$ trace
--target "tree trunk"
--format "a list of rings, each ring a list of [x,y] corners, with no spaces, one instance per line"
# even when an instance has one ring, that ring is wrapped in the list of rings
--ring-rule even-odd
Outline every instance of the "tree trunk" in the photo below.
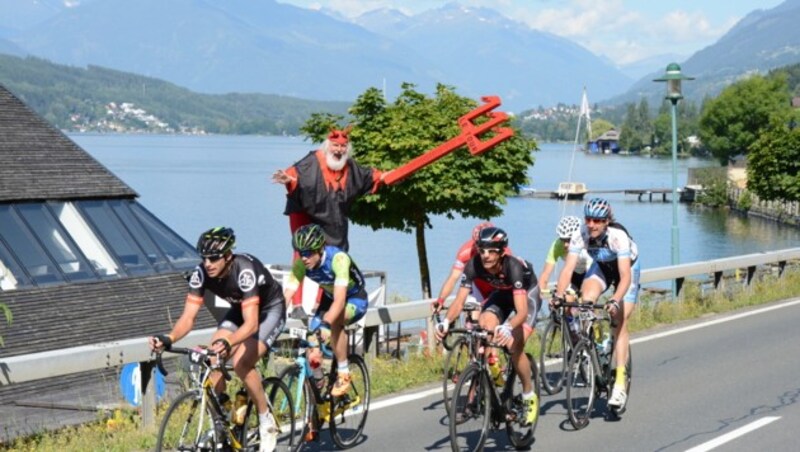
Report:
[[[416,243],[417,247],[420,273],[420,279],[423,298],[431,298],[431,293],[430,274],[427,257],[427,251],[425,239],[425,222],[422,215],[416,215],[415,222]]]

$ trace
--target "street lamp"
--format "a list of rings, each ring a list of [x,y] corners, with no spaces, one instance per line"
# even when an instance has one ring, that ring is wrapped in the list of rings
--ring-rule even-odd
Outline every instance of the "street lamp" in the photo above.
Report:
[[[679,253],[678,213],[677,174],[677,104],[679,100],[683,98],[681,88],[681,84],[682,80],[693,80],[694,78],[682,75],[680,66],[676,63],[670,63],[666,68],[665,75],[661,78],[655,79],[652,81],[661,82],[666,82],[667,93],[665,98],[671,102],[672,106],[671,110],[672,128],[672,208],[673,212],[672,225],[672,265],[676,265],[680,262]]]

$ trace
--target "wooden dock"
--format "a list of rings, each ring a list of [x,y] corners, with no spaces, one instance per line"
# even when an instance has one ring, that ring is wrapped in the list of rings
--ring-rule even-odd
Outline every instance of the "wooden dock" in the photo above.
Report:
[[[596,195],[609,194],[635,195],[639,201],[647,201],[652,202],[656,201],[667,202],[671,200],[670,196],[672,192],[672,188],[647,188],[643,189],[623,189],[601,190],[589,190],[586,194],[584,198]],[[556,196],[556,191],[539,191],[527,190],[519,194],[519,197],[536,198],[546,198],[561,199]]]

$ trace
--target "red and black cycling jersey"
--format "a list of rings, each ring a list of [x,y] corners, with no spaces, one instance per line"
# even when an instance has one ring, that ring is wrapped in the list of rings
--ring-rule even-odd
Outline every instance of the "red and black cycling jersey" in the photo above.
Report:
[[[198,265],[190,276],[188,300],[202,304],[206,289],[229,302],[233,306],[245,306],[251,303],[259,303],[259,310],[285,303],[281,285],[277,283],[270,273],[258,259],[248,254],[235,254],[227,270],[222,277],[214,278],[209,277],[203,265]]]
[[[484,266],[478,254],[468,261],[464,269],[461,280],[461,287],[471,288],[474,282],[480,289],[485,298],[488,296],[478,282],[484,281],[489,287],[488,292],[499,290],[504,291],[515,291],[520,290],[525,292],[537,284],[537,279],[531,263],[517,257],[510,255],[505,255],[502,260],[501,265],[501,270],[498,274],[493,274],[487,271]]]

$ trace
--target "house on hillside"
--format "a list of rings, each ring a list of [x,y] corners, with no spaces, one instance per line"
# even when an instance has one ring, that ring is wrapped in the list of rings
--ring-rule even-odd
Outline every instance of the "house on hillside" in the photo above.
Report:
[[[0,324],[0,333],[5,343],[0,355],[9,357],[146,336],[167,331],[182,311],[187,289],[186,274],[200,261],[193,247],[137,202],[137,193],[62,133],[47,123],[4,87],[0,85],[0,300],[13,312],[13,325]],[[102,380],[117,385],[117,368],[8,385],[0,379],[0,429],[0,442],[17,432],[35,432],[39,424],[53,428],[82,412],[90,420],[96,418],[96,400],[83,392],[76,398],[75,391]],[[208,328],[217,324],[205,309],[196,323],[196,328]],[[49,415],[34,415],[31,407],[43,404],[66,409],[49,409]]]

